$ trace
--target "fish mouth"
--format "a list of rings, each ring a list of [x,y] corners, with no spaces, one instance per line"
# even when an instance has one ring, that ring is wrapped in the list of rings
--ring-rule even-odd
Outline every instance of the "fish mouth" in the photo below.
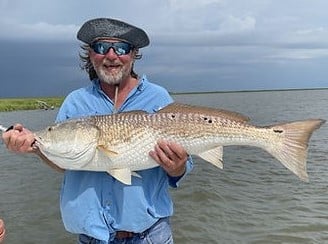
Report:
[[[43,144],[41,137],[37,136],[35,136],[35,139],[31,146],[35,149],[40,149],[41,146],[44,146],[44,142]]]

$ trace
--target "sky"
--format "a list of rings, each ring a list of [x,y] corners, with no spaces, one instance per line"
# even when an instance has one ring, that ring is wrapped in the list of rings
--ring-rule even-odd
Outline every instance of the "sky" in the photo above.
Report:
[[[71,91],[89,84],[88,76],[80,67],[79,53],[81,43],[76,38],[77,31],[84,22],[91,18],[108,17],[120,19],[142,28],[149,34],[151,45],[142,49],[143,58],[136,61],[136,70],[139,75],[145,74],[149,80],[166,88],[171,92],[190,92],[309,88],[328,88],[328,1],[324,0],[172,0],[99,0],[92,1],[79,0],[0,0],[0,98],[7,97],[65,96]]]

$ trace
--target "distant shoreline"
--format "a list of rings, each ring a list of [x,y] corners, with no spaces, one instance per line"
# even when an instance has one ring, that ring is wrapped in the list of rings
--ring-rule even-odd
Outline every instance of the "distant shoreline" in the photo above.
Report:
[[[206,94],[225,93],[236,93],[255,92],[272,92],[291,91],[297,91],[316,90],[328,90],[328,88],[291,88],[289,89],[274,89],[250,90],[241,90],[215,91],[210,91],[192,92],[168,92],[172,95],[180,95],[197,94]]]
[[[23,97],[25,98],[0,98],[0,112],[4,112],[20,110],[26,110],[47,109],[52,109],[60,107],[65,97]],[[304,88],[302,89],[288,89],[256,90],[248,90],[226,91],[212,91],[190,92],[168,92],[172,95],[185,95],[204,94],[227,93],[234,93],[257,92],[272,92],[293,91],[316,90],[328,90],[328,88]]]

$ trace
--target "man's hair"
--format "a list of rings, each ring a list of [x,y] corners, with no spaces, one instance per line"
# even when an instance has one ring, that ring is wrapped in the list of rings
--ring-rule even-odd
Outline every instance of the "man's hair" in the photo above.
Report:
[[[91,80],[98,79],[98,76],[94,68],[90,59],[89,52],[89,48],[91,47],[87,44],[81,45],[81,47],[82,50],[79,55],[81,62],[81,63],[80,67],[88,73],[90,81]],[[135,60],[140,59],[142,58],[142,54],[139,53],[139,49],[134,49],[131,51],[136,51],[135,54],[134,58]],[[130,73],[132,77],[137,79],[138,78],[138,74],[134,71],[134,65],[132,65],[131,73]]]

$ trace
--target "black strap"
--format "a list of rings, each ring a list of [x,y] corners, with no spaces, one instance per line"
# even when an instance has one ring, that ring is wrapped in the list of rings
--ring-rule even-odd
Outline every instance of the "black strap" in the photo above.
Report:
[[[13,129],[15,127],[13,125],[8,128],[7,129],[5,132],[9,132],[8,131]]]

